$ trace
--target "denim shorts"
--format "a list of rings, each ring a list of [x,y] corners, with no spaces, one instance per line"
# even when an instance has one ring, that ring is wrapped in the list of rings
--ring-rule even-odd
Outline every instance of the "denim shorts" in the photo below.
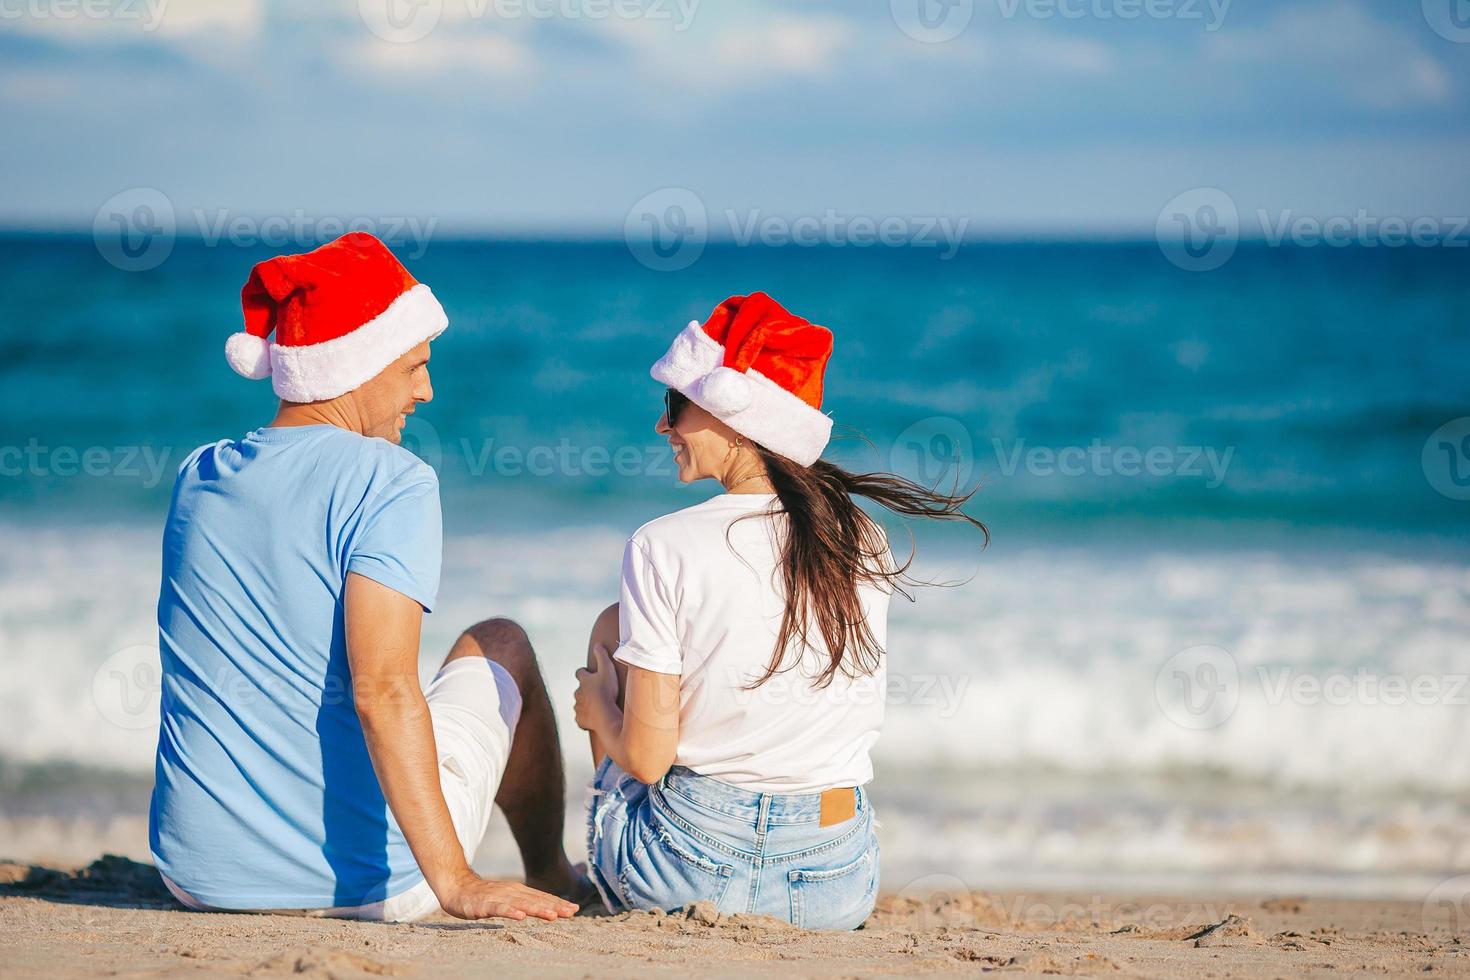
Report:
[[[879,881],[879,851],[874,818],[866,791],[856,787],[856,813],[851,819],[825,827],[820,825],[820,794],[788,795],[751,792],[677,766],[655,785],[644,785],[605,758],[594,776],[588,814],[588,851],[593,880],[610,911],[663,909],[670,912],[696,901],[713,901],[721,913],[752,913],[772,916],[809,929],[855,929],[865,921],[874,907]]]

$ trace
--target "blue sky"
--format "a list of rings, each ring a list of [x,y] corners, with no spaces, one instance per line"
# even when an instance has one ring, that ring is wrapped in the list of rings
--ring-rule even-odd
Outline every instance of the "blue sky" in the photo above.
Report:
[[[971,234],[1148,233],[1165,202],[1195,187],[1222,187],[1244,211],[1449,217],[1470,212],[1470,0],[746,0],[181,0],[0,0],[0,161],[5,177],[0,226],[88,229],[103,202],[132,187],[158,188],[182,214],[412,216],[455,232],[618,235],[633,203],[662,187],[690,188],[713,213],[964,216]],[[395,35],[382,15],[391,2],[407,27]],[[927,4],[929,35],[914,17]]]

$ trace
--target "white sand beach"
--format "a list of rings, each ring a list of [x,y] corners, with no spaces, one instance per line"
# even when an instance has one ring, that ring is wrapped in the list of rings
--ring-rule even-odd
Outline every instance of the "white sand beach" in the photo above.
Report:
[[[0,972],[7,977],[263,977],[297,975],[337,978],[440,975],[509,977],[764,976],[840,977],[1000,972],[1021,974],[1176,978],[1219,977],[1243,978],[1373,976],[1470,977],[1470,935],[1464,910],[1447,903],[1322,900],[1274,896],[1232,898],[1026,893],[935,894],[924,900],[885,896],[863,929],[847,934],[806,932],[765,917],[720,915],[700,905],[672,914],[585,915],[560,923],[432,920],[416,924],[388,925],[279,916],[190,913],[171,902],[148,865],[107,857],[76,872],[19,864],[0,864]]]

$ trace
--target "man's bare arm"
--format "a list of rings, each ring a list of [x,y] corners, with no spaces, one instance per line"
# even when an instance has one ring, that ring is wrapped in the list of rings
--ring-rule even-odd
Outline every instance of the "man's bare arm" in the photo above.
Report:
[[[518,919],[531,915],[550,920],[575,914],[577,905],[514,882],[494,882],[481,879],[470,869],[458,839],[439,782],[437,752],[428,706],[419,684],[417,670],[423,610],[417,602],[371,579],[352,573],[347,578],[344,603],[347,650],[355,703],[374,768],[386,799],[428,883],[446,912],[462,918],[502,917]]]

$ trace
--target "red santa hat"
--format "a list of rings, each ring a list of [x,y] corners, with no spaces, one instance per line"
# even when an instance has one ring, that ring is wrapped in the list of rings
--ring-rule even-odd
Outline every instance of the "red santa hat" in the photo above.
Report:
[[[743,435],[770,450],[806,467],[817,461],[830,438],[832,419],[821,411],[824,372],[833,347],[833,333],[790,312],[765,293],[758,291],[747,296],[733,296],[721,303],[703,324],[693,320],[675,339],[669,350],[650,370],[655,379],[680,392]]]
[[[231,336],[224,347],[229,365],[250,380],[271,377],[275,393],[284,400],[299,403],[331,399],[357,388],[418,344],[436,337],[448,326],[447,315],[428,287],[416,281],[378,238],[363,232],[351,232],[310,252],[272,258],[255,265],[241,293],[245,331]]]

